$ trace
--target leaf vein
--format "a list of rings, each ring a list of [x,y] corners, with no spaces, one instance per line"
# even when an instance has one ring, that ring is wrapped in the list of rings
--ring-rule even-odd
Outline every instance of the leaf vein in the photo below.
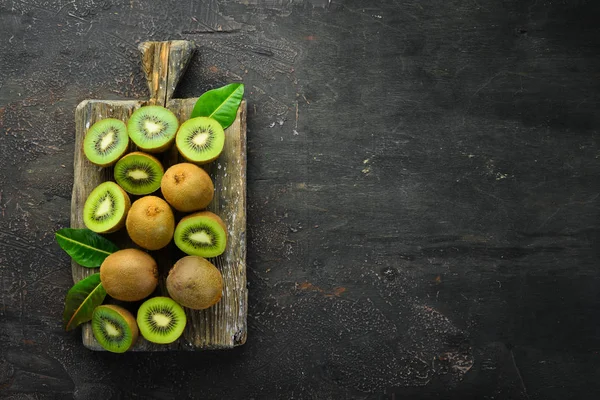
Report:
[[[109,255],[112,254],[112,253],[86,244],[72,239],[64,236],[60,234],[56,233],[57,236],[60,237],[65,240],[79,245],[86,248],[97,251],[98,252]]]
[[[216,114],[220,109],[224,107],[224,106],[231,97],[238,92],[241,86],[238,86],[220,105],[207,117],[212,118],[214,114]]]
[[[76,317],[78,313],[81,309],[95,292],[100,288],[102,288],[102,284],[100,281],[97,286],[91,291],[81,303],[79,306],[74,312],[66,326],[66,330],[68,331],[75,317]]]

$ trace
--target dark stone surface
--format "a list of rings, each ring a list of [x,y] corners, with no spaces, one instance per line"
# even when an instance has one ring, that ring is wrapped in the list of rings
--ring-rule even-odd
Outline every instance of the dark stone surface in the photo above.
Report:
[[[238,398],[251,399],[597,399],[600,395],[600,255],[599,185],[600,3],[592,0],[353,1],[301,0],[94,1],[0,0],[0,397],[12,399]],[[228,82],[242,80],[248,88],[249,337],[247,345],[230,352],[111,355],[84,350],[78,332],[64,333],[61,326],[63,299],[72,282],[68,258],[53,242],[53,231],[68,225],[72,168],[75,106],[84,98],[135,98],[148,96],[135,47],[143,40],[191,39],[199,48],[176,95],[187,98]]]

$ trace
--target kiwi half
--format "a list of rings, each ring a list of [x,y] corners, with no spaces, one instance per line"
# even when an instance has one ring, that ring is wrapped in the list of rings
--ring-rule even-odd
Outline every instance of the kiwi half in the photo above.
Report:
[[[126,126],[124,122],[117,119],[108,118],[99,121],[92,125],[86,134],[83,143],[83,149],[86,156],[92,163],[104,167],[114,164],[127,150],[129,143],[129,139]]]
[[[183,218],[175,228],[174,239],[176,246],[186,254],[198,256],[206,258],[218,256],[224,252],[227,244],[227,230],[225,225],[221,218],[215,214],[209,211],[202,211],[190,215]]]
[[[151,256],[141,250],[129,248],[117,251],[109,255],[103,262],[100,268],[100,278],[103,286],[108,295],[118,300],[127,301],[136,301],[144,299],[154,291],[158,283],[158,269],[157,264]]]
[[[131,203],[130,199],[126,192],[114,182],[109,181],[101,184],[92,191],[86,200],[83,210],[83,220],[86,227],[95,232],[100,233],[108,233],[116,231],[124,225]]]
[[[162,178],[164,173],[164,170],[159,160],[152,156],[141,152],[133,152],[120,159],[116,164],[114,170],[114,176],[117,183],[126,191],[131,194],[138,195],[144,195],[149,194],[155,191],[160,187]]]
[[[164,107],[155,105],[141,107],[133,112],[127,123],[127,131],[132,141],[142,150],[153,153],[165,151],[172,143],[179,127],[178,120],[174,113]]]
[[[176,136],[176,145],[180,153],[187,161],[199,164],[203,164],[213,161],[218,158],[224,147],[225,136],[224,131],[218,121],[208,117],[197,117],[188,120],[181,125]]]
[[[137,323],[142,336],[147,340],[154,343],[163,344],[172,343],[180,337],[184,330],[187,321],[185,312],[182,307],[169,297],[154,297],[144,302],[139,308],[137,315]]]
[[[172,240],[175,225],[173,212],[167,202],[160,198],[155,196],[145,196],[135,201],[132,205],[126,220],[126,229],[131,239],[138,245],[149,250],[157,250],[166,246]]]
[[[190,163],[179,163],[168,168],[162,178],[161,185],[161,191],[166,201],[173,207],[179,211],[186,212],[196,211],[206,208],[212,200],[214,195],[214,185],[209,175],[202,168]]]
[[[94,311],[92,317],[92,330],[95,338],[103,348],[111,352],[118,353],[123,353],[132,347],[138,339],[139,331],[134,316],[127,310],[119,306],[113,305],[103,305],[97,307]]]
[[[167,289],[170,296],[181,305],[193,309],[205,309],[210,307],[217,303],[221,298],[223,289],[223,279],[221,273],[214,265],[204,258],[196,256],[186,256],[176,262],[172,269],[169,272],[166,282]]]

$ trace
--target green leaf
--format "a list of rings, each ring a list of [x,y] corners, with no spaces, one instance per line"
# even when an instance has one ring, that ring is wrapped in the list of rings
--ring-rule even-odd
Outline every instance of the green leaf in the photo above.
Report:
[[[234,121],[236,117],[238,108],[241,102],[244,92],[244,85],[240,83],[233,83],[220,88],[211,90],[203,94],[197,101],[191,114],[191,118],[203,116],[212,118],[218,121],[224,129],[230,126]]]
[[[81,266],[90,268],[99,267],[107,256],[119,250],[117,246],[107,239],[88,229],[77,229],[65,228],[55,232],[55,238],[62,249],[66,252]]]
[[[97,306],[101,305],[106,295],[106,292],[101,283],[100,278],[100,273],[91,275],[75,284],[68,292],[65,301],[65,307],[63,315],[64,328],[68,331],[87,321],[91,320],[93,311]]]

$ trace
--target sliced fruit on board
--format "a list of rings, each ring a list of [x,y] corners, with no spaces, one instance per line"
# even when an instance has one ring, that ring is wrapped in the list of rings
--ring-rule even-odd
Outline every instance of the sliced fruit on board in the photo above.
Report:
[[[206,117],[196,117],[188,120],[181,124],[176,137],[176,145],[179,152],[187,161],[198,164],[205,164],[213,161],[217,159],[224,148],[225,138],[224,130],[216,120]]]
[[[176,246],[185,253],[189,255],[194,255],[206,258],[219,256],[224,252],[227,244],[227,229],[221,218],[215,214],[209,211],[202,211],[185,217],[179,222],[175,230],[174,239]]]
[[[163,106],[155,105],[141,107],[134,112],[129,119],[127,125],[127,130],[130,138],[139,148],[145,151],[153,153],[161,152],[167,150],[173,142],[179,126],[178,120],[174,113]]]
[[[158,296],[150,299],[144,302],[140,307],[137,314],[137,323],[143,337],[148,341],[159,344],[166,344],[171,343],[178,339],[183,332],[186,325],[186,315],[182,307],[171,298]]]
[[[213,180],[215,188],[214,198],[207,209],[222,216],[231,236],[236,238],[221,256],[211,260],[222,273],[225,289],[222,299],[214,306],[205,310],[187,310],[188,323],[184,335],[172,344],[158,345],[139,339],[132,351],[156,351],[173,350],[194,351],[208,349],[230,349],[246,342],[247,333],[246,244],[246,102],[242,101],[233,124],[226,131],[227,138],[223,151],[217,161],[204,167]],[[174,112],[181,122],[189,118],[198,98],[173,98],[174,91],[194,48],[192,43],[185,41],[145,42],[139,46],[142,53],[142,65],[147,78],[150,91],[150,99],[124,100],[85,100],[79,104],[75,112],[75,151],[71,224],[71,228],[83,228],[83,206],[89,194],[100,183],[114,179],[112,168],[98,168],[87,161],[82,149],[87,124],[102,118],[109,117],[127,121],[134,111],[144,105],[151,104],[162,105]],[[167,295],[164,283],[168,270],[182,255],[179,251],[168,246],[152,254],[162,271],[159,286],[162,295]],[[93,335],[90,322],[82,326],[82,338],[84,346],[93,350],[103,350]],[[184,161],[174,146],[160,156],[165,168]],[[120,248],[136,247],[123,231],[109,237]],[[78,281],[89,274],[90,270],[72,262],[73,280]]]
[[[136,343],[139,333],[138,327],[135,319],[131,313],[122,307],[114,305],[103,305],[96,308],[93,313],[92,324],[93,333],[96,339],[103,348],[111,352],[118,353],[122,353],[130,349]]]
[[[129,143],[129,139],[126,126],[124,122],[118,119],[112,118],[107,118],[94,123],[87,132],[84,140],[83,147],[84,152],[89,161],[99,166],[106,167],[114,164],[127,151]]]
[[[83,220],[88,229],[98,233],[109,233],[114,232],[123,227],[131,204],[129,197],[125,191],[115,183],[109,181],[100,184],[91,192],[87,199],[83,208]]]
[[[145,195],[150,194],[160,188],[162,178],[164,173],[164,169],[160,161],[151,155],[140,152],[132,152],[121,158],[116,164],[114,170],[115,181],[128,193],[136,195]]]

